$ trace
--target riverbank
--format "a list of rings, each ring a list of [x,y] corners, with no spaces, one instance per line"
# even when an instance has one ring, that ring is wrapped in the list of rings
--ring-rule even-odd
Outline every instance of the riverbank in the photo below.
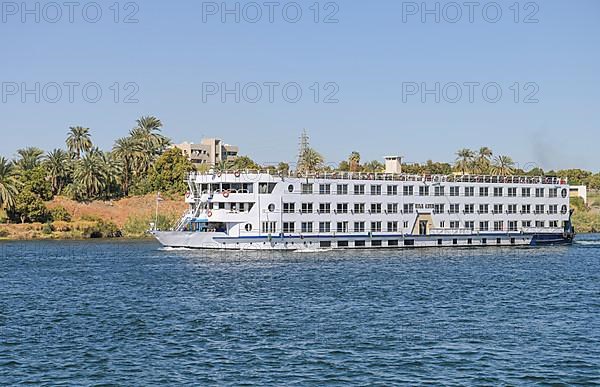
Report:
[[[146,233],[151,222],[155,222],[156,216],[156,194],[151,194],[142,196],[131,197],[116,201],[97,201],[86,203],[81,203],[62,197],[57,197],[52,201],[45,203],[49,210],[60,209],[67,215],[65,219],[46,223],[6,224],[0,224],[0,240],[60,240],[102,238],[125,238],[136,239],[148,237]],[[158,208],[158,222],[160,227],[166,228],[175,223],[187,207],[182,197],[163,197]]]

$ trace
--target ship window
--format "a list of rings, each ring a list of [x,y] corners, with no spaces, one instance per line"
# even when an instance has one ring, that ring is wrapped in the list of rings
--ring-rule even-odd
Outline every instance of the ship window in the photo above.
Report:
[[[397,240],[389,240],[387,243],[388,246],[397,246],[399,245],[399,241]]]
[[[331,247],[331,242],[329,241],[321,241],[320,243],[320,247],[323,248],[327,248]]]
[[[301,229],[302,233],[312,233],[313,231],[313,223],[311,222],[302,222],[301,225]]]
[[[515,244],[516,242],[515,238],[511,238],[510,240],[511,244]]]
[[[295,211],[295,203],[283,203],[283,213],[294,213]]]
[[[366,246],[366,242],[364,241],[355,241],[354,246],[357,247],[364,247]]]
[[[283,232],[286,233],[294,233],[295,231],[295,223],[293,222],[283,222]]]
[[[348,241],[338,241],[337,244],[338,247],[348,247],[349,245]]]
[[[472,240],[470,237],[467,241],[467,242],[470,246],[472,244]]]
[[[365,232],[365,222],[354,222],[354,226],[353,231],[356,232]]]
[[[496,241],[497,244],[501,244],[501,238],[497,238]]]
[[[251,232],[252,230],[252,225],[248,223],[248,224],[245,225],[245,229],[247,232]]]
[[[566,214],[568,210],[566,205],[563,205],[561,209],[562,214]]]
[[[413,246],[415,245],[415,241],[411,239],[407,240],[404,240],[404,245],[407,246]]]
[[[347,195],[348,193],[348,185],[346,184],[338,184],[336,187],[337,191],[337,195]]]
[[[381,195],[382,190],[380,189],[382,188],[381,185],[371,185],[370,190],[371,191],[371,195]]]
[[[294,187],[293,185],[289,185],[288,188],[288,192],[292,193],[294,191]]]
[[[322,233],[327,233],[331,232],[331,223],[329,222],[320,222],[319,225],[319,232]]]
[[[275,204],[269,204],[268,208],[269,212],[274,212],[275,210]]]
[[[481,243],[483,244],[487,244],[487,238],[482,238]]]
[[[567,189],[563,189],[561,194],[563,198],[566,198],[568,194],[567,191]]]
[[[313,184],[301,184],[301,190],[302,194],[313,194]]]
[[[331,211],[331,204],[329,203],[320,203],[319,206],[319,213],[330,213]]]
[[[259,194],[271,194],[273,191],[276,185],[276,183],[259,183]]]
[[[382,241],[380,240],[374,240],[371,242],[371,246],[374,247],[381,247],[382,245]]]
[[[458,244],[458,240],[457,239],[453,239],[453,245],[457,245]]]
[[[323,195],[326,194],[330,194],[331,192],[331,185],[329,184],[321,184],[319,187],[319,194]]]
[[[536,197],[544,197],[544,188],[536,188]]]
[[[355,203],[354,206],[354,213],[360,214],[365,213],[365,204],[363,203]]]
[[[442,239],[438,239],[437,242],[438,245],[442,245],[443,244],[443,240]]]

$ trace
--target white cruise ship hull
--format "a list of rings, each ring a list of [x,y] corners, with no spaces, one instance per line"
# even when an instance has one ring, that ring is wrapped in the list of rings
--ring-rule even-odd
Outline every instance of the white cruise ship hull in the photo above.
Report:
[[[223,233],[208,233],[165,231],[154,231],[153,234],[164,247],[200,249],[235,250],[276,250],[285,251],[327,249],[369,249],[374,248],[379,249],[461,247],[518,246],[534,246],[568,244],[572,243],[574,236],[564,233],[522,234],[524,233],[504,234],[442,235],[412,236],[390,235],[383,236],[353,235],[335,237],[329,236],[260,236],[230,237]]]

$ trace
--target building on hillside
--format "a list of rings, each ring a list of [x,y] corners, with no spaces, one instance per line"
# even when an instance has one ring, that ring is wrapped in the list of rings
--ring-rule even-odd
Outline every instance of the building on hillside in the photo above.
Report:
[[[571,186],[570,189],[570,197],[579,197],[583,199],[585,205],[586,204],[587,206],[587,188],[584,184],[579,186]]]
[[[220,139],[210,138],[208,139],[202,139],[199,144],[185,142],[181,144],[174,145],[174,147],[180,149],[185,156],[194,164],[199,165],[206,165],[213,166],[225,161],[232,161],[236,159],[239,153],[239,147],[237,146],[226,144]]]

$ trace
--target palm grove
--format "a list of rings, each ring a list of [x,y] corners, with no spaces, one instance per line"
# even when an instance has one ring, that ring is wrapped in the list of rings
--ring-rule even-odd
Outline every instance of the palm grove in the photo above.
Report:
[[[176,192],[185,189],[183,179],[184,174],[194,169],[192,164],[176,150],[168,150],[171,141],[161,133],[162,123],[155,117],[140,117],[127,137],[116,140],[111,151],[105,152],[94,146],[90,129],[79,126],[70,128],[65,143],[67,149],[55,149],[47,153],[40,149],[33,147],[18,150],[16,159],[11,161],[0,156],[0,209],[9,220],[17,222],[44,222],[52,219],[52,214],[43,203],[61,194],[77,201],[108,200],[117,199],[130,195],[140,195],[159,190]]]
[[[0,221],[29,222],[44,222],[56,219],[61,214],[54,214],[46,208],[45,203],[59,194],[81,202],[97,200],[110,200],[153,192],[183,193],[186,189],[184,176],[195,169],[194,165],[176,149],[170,147],[171,141],[162,134],[162,123],[157,117],[148,116],[138,119],[128,135],[115,141],[111,151],[102,151],[93,144],[90,128],[78,126],[69,128],[64,149],[55,149],[47,153],[40,149],[33,147],[18,150],[16,160],[9,160],[0,156]],[[496,156],[490,148],[482,147],[477,151],[462,149],[457,152],[454,164],[430,161],[422,164],[403,164],[403,172],[418,174],[443,174],[448,175],[453,173],[507,175],[519,174],[532,176],[549,175],[568,177],[571,184],[584,184],[593,189],[600,189],[600,175],[578,169],[546,172],[539,168],[533,168],[527,171],[517,168],[509,156]],[[296,170],[300,172],[328,172],[339,171],[377,173],[384,171],[384,165],[378,161],[362,162],[359,152],[352,152],[347,159],[336,165],[326,165],[323,156],[313,148],[308,147],[301,155]],[[258,165],[248,157],[240,156],[232,163],[225,162],[215,166],[217,170],[230,169],[258,169]],[[288,173],[290,168],[287,163],[281,162],[275,166],[262,167],[280,173]]]

